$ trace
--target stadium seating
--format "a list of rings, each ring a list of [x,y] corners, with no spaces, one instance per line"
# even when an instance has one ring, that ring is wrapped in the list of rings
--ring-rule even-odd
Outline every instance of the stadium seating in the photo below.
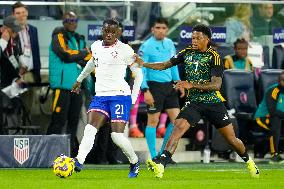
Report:
[[[223,91],[225,96],[227,100],[226,104],[229,109],[233,109],[233,107],[236,111],[236,115],[242,116],[243,115],[249,118],[251,118],[257,106],[255,97],[254,84],[254,78],[253,73],[249,71],[237,70],[225,70],[224,72],[223,85]]]
[[[269,46],[263,46],[263,53],[264,67],[263,65],[262,69],[269,69],[271,67],[269,62],[270,62],[269,50]]]
[[[220,45],[222,46],[218,46],[217,50],[223,60],[224,58],[224,57],[228,55],[232,55],[234,54],[234,50],[233,46],[226,46]]]
[[[274,45],[272,56],[272,68],[277,69],[284,69],[284,50],[282,46],[280,45],[276,45],[275,47]]]
[[[279,75],[283,70],[279,69],[264,69],[266,70],[262,70],[260,74],[258,84],[259,84],[258,91],[257,95],[259,103],[261,101],[265,92],[268,87],[274,83],[277,83]]]
[[[252,128],[253,119],[253,115],[257,107],[255,95],[254,84],[254,76],[253,72],[249,71],[239,70],[225,70],[224,73],[222,89],[224,95],[227,101],[226,100],[227,109],[235,109],[236,113],[235,114],[237,121],[239,131],[238,135],[240,139],[242,139],[246,143],[250,138],[250,131]]]

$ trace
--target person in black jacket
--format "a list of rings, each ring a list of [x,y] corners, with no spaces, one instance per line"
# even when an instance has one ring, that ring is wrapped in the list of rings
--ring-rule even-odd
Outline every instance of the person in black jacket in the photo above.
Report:
[[[12,81],[15,80],[20,82],[20,78],[18,73],[19,67],[19,58],[21,54],[21,48],[17,40],[14,39],[17,37],[17,32],[18,32],[22,29],[21,27],[14,16],[9,16],[3,19],[3,25],[1,28],[1,37],[0,41],[1,51],[1,59],[0,63],[1,71],[1,88],[7,87],[7,86],[11,85]]]
[[[0,87],[1,91],[2,89],[12,85],[13,81],[15,85],[19,86],[23,81],[20,77],[18,73],[18,69],[19,65],[18,63],[18,59],[20,55],[20,49],[19,44],[15,39],[17,35],[17,31],[18,32],[22,29],[18,22],[17,22],[15,17],[11,16],[9,16],[3,19],[3,25],[0,29],[0,72],[1,76],[0,81]],[[3,107],[2,98],[2,93],[0,96],[0,134],[3,134],[2,125],[3,127],[3,122],[2,118],[3,114],[2,105]]]
[[[39,48],[38,35],[37,28],[27,23],[28,11],[28,7],[19,1],[12,5],[12,12],[15,17],[23,29],[18,33],[18,36],[20,41],[23,57],[21,60],[20,74],[23,75],[29,72],[31,72],[33,78],[29,78],[33,82],[40,83],[41,80],[40,75],[41,62],[40,61],[40,53]]]
[[[28,13],[28,7],[19,1],[12,5],[12,13],[15,17],[23,29],[18,33],[17,39],[20,43],[22,56],[20,56],[19,61],[20,64],[19,71],[20,76],[29,84],[37,84],[41,82],[40,71],[41,67],[40,56],[37,28],[27,23]],[[26,110],[29,116],[32,110],[33,100],[36,92],[34,88],[29,88],[29,90],[22,95],[21,98],[24,104]]]

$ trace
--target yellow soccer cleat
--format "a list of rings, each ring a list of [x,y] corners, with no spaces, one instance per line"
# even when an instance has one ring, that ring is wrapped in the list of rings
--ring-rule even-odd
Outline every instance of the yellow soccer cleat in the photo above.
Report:
[[[251,177],[255,178],[259,178],[260,173],[258,168],[255,164],[253,160],[250,158],[249,159],[247,162],[247,167],[251,176]]]
[[[148,170],[154,173],[155,177],[160,178],[164,177],[163,176],[164,170],[164,166],[160,163],[156,163],[150,159],[146,161],[146,165]]]

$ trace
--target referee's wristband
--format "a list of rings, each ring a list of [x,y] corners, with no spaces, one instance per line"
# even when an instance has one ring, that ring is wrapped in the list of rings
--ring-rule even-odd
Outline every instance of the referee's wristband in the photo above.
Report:
[[[142,92],[146,92],[150,89],[146,88],[141,89]]]

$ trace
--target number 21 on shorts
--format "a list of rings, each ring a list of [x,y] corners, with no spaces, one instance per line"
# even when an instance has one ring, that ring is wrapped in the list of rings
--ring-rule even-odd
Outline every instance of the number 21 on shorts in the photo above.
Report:
[[[115,107],[115,114],[117,118],[121,118],[123,116],[120,116],[124,114],[124,106],[120,104],[116,104]]]

